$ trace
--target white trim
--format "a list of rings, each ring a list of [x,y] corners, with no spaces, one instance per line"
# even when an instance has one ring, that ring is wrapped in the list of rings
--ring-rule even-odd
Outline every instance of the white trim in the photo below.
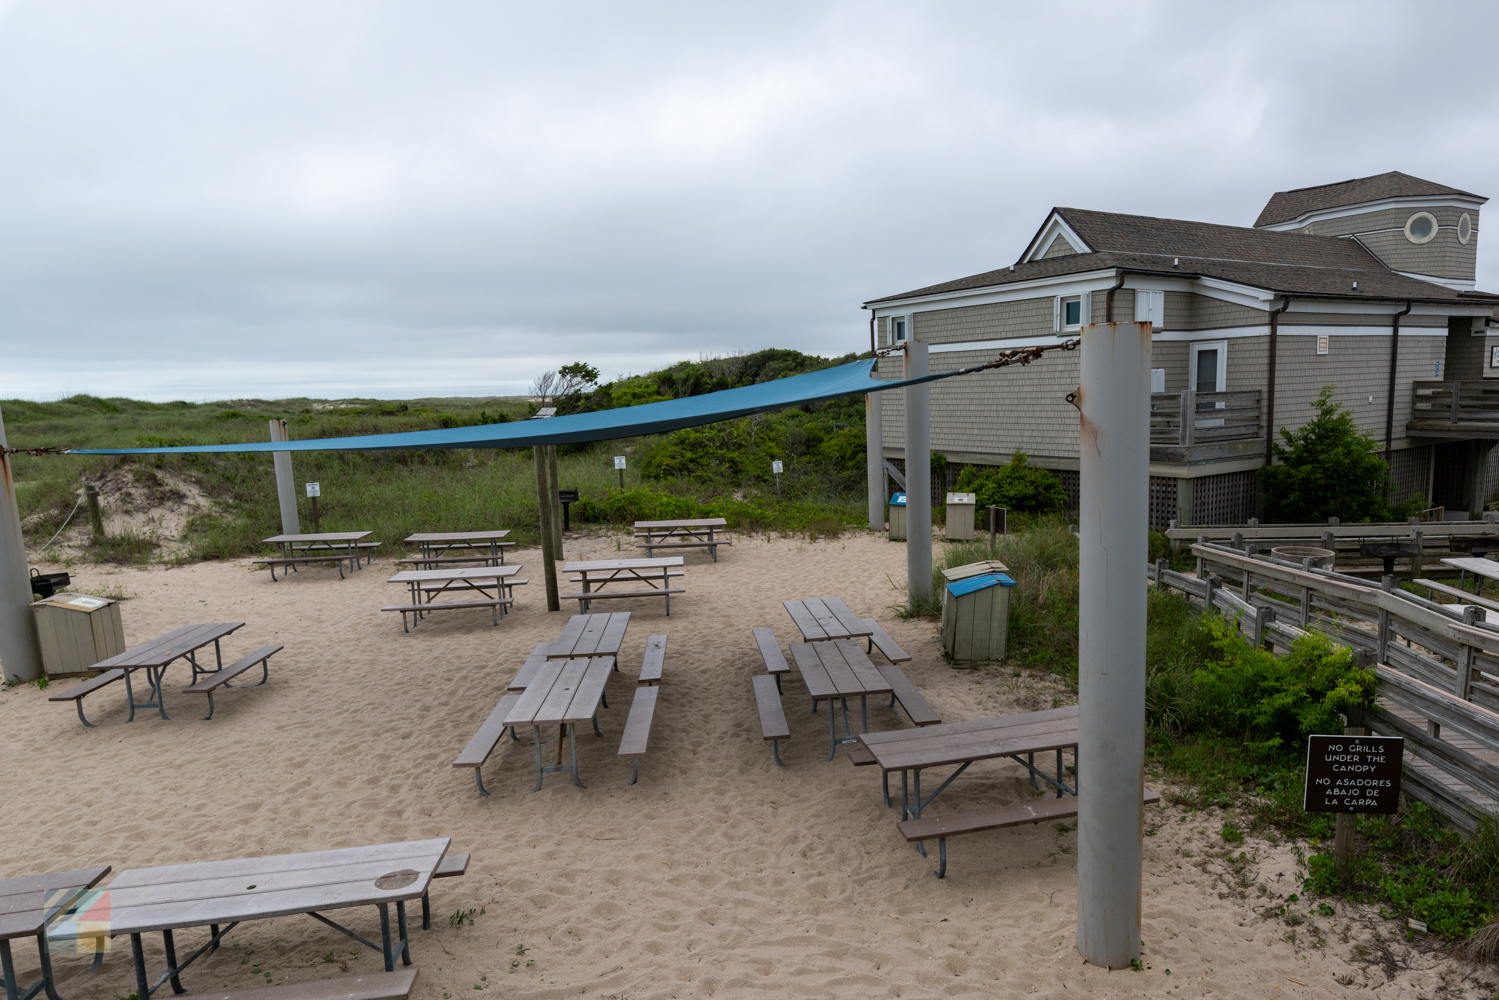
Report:
[[[1446,278],[1412,272],[1404,272],[1396,271],[1397,274],[1440,285],[1457,290],[1476,290],[1476,280],[1467,280]]]
[[[1267,290],[1209,277],[1201,277],[1194,281],[1195,291],[1206,296],[1251,307],[1268,310],[1271,302],[1277,300],[1279,296]]]
[[[1411,214],[1402,228],[1405,237],[1412,245],[1424,245],[1434,240],[1440,231],[1441,227],[1434,215],[1427,211],[1418,211]],[[1427,235],[1419,238],[1413,235],[1411,228],[1414,223],[1423,218],[1430,221],[1430,229]]]
[[[1055,334],[1019,337],[996,340],[957,342],[928,343],[929,353],[936,354],[963,351],[1000,351],[1018,348],[1055,345],[1057,341]]]
[[[1411,206],[1426,208],[1437,207],[1476,210],[1487,202],[1486,198],[1443,195],[1425,197],[1415,196],[1390,198],[1331,209],[1309,211],[1293,219],[1258,227],[1266,230],[1281,231],[1298,230],[1311,223],[1348,217],[1385,209]]]
[[[1063,235],[1069,245],[1078,253],[1090,253],[1092,249],[1065,221],[1057,211],[1053,210],[1034,239],[1027,246],[1017,263],[1025,263],[1042,258],[1051,245],[1056,235]]]
[[[1188,386],[1193,389],[1197,388],[1198,356],[1202,350],[1213,350],[1219,352],[1216,380],[1216,388],[1212,390],[1197,390],[1221,392],[1226,391],[1226,373],[1228,353],[1228,340],[1205,340],[1191,343],[1189,350],[1189,363]]]
[[[1459,243],[1465,246],[1469,243],[1473,236],[1477,231],[1468,212],[1464,212],[1459,218],[1458,224],[1454,227],[1457,231]],[[1468,225],[1468,234],[1465,238],[1462,234],[1462,224],[1465,220]]]
[[[1050,297],[1056,295],[1080,294],[1085,291],[1105,290],[1113,285],[1116,273],[1115,267],[1092,271],[1054,276],[1004,284],[903,298],[875,304],[865,303],[864,307],[872,310],[877,317],[910,311],[911,306],[921,304],[928,307],[927,311]]]

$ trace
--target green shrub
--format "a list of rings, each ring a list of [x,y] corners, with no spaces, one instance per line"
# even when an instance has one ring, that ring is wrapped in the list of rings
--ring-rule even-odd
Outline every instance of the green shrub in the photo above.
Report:
[[[1059,479],[1050,471],[1029,465],[1025,452],[1017,452],[1007,465],[998,467],[967,467],[960,473],[956,486],[957,491],[976,493],[978,510],[991,505],[1027,513],[1062,515],[1067,509],[1067,497]]]

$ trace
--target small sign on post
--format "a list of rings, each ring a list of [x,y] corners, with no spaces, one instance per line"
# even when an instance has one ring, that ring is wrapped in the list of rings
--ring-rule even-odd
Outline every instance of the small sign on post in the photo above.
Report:
[[[1340,874],[1348,871],[1351,859],[1357,814],[1395,814],[1398,809],[1404,746],[1403,737],[1362,736],[1362,727],[1348,727],[1360,731],[1343,735],[1313,735],[1308,737],[1306,781],[1303,808],[1308,812],[1328,812],[1338,814],[1334,840],[1334,867]]]
[[[614,457],[614,468],[619,472],[619,487],[622,492],[624,489],[624,471],[626,467],[626,456],[618,455]]]
[[[780,460],[773,460],[772,465],[772,471],[776,478],[778,500],[781,496],[781,482],[780,477],[783,471],[783,462]]]
[[[314,533],[319,532],[319,520],[320,522],[318,499],[320,495],[320,482],[307,482],[305,485],[307,497],[311,500],[311,515]]]

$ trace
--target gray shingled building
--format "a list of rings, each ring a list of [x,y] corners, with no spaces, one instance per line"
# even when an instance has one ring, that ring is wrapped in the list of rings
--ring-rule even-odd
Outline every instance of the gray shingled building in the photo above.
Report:
[[[1082,322],[1148,320],[1154,323],[1151,480],[1151,524],[1230,524],[1255,516],[1256,472],[1267,461],[1267,428],[1297,428],[1313,416],[1311,403],[1326,384],[1388,452],[1399,500],[1421,491],[1433,504],[1465,512],[1493,496],[1499,484],[1499,452],[1490,453],[1499,425],[1479,415],[1499,411],[1499,295],[1474,290],[1481,196],[1396,172],[1274,194],[1251,228],[1062,208],[1052,210],[1014,265],[867,302],[881,348],[910,337],[928,344],[932,372],[983,363],[1003,349],[1073,338]],[[1005,464],[1017,450],[1058,473],[1072,497],[1077,497],[1077,413],[1063,398],[1077,385],[1079,358],[1072,352],[1049,352],[1041,362],[933,384],[931,395],[931,443],[956,466]],[[898,467],[904,456],[901,393],[883,398],[883,455]],[[898,378],[901,361],[882,360],[880,377]]]

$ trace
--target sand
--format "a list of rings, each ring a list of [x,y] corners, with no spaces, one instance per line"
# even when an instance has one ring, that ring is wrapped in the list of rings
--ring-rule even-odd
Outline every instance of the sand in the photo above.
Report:
[[[124,588],[126,641],[137,644],[187,622],[245,620],[225,654],[281,642],[267,686],[226,691],[206,722],[202,697],[168,693],[169,722],[144,712],[127,726],[121,689],[90,697],[91,730],[32,685],[0,692],[6,758],[0,877],[103,864],[132,867],[443,836],[474,857],[467,877],[434,883],[434,929],[413,931],[420,1000],[450,1000],[488,989],[513,997],[603,997],[1130,996],[1493,996],[1495,974],[1458,963],[1365,907],[1288,925],[1278,914],[1300,886],[1292,846],[1250,839],[1226,855],[1221,816],[1166,804],[1151,810],[1144,865],[1144,971],[1111,971],[1084,965],[1075,950],[1075,833],[1050,823],[953,841],[947,880],[898,837],[873,769],[826,761],[826,717],[811,714],[799,678],[785,682],[792,736],[779,769],[761,739],[748,676],[763,670],[749,629],[770,624],[785,645],[795,636],[781,599],[835,594],[880,621],[914,657],[906,672],[948,721],[1052,706],[1066,691],[1045,677],[953,670],[941,657],[934,625],[895,620],[905,548],[861,533],[829,542],[739,537],[716,565],[695,551],[669,619],[658,601],[616,601],[633,615],[619,673],[611,678],[601,738],[579,736],[583,791],[554,774],[537,794],[529,748],[502,744],[484,770],[489,799],[452,763],[535,643],[555,637],[566,615],[545,613],[538,551],[517,552],[532,582],[497,629],[482,610],[437,614],[409,634],[379,606],[404,599],[389,555],[343,581],[332,568],[310,568],[278,583],[241,561],[142,571],[73,566],[82,586]],[[303,916],[241,925],[233,943],[184,974],[189,993],[293,982],[379,969],[377,955]],[[670,636],[659,708],[637,786],[615,751],[647,634]],[[127,942],[94,974],[78,955],[57,959],[67,1000],[108,1000],[135,992]],[[933,808],[1017,801],[1033,793],[1009,762],[973,766]],[[616,536],[569,537],[569,558],[622,556]],[[905,716],[879,705],[870,709],[873,729],[909,726]],[[343,914],[364,935],[378,933],[370,908]],[[33,948],[16,948],[22,970],[37,967]],[[167,691],[186,686],[186,669],[173,667]],[[179,948],[207,936],[187,930]],[[159,939],[147,954],[160,969]]]

